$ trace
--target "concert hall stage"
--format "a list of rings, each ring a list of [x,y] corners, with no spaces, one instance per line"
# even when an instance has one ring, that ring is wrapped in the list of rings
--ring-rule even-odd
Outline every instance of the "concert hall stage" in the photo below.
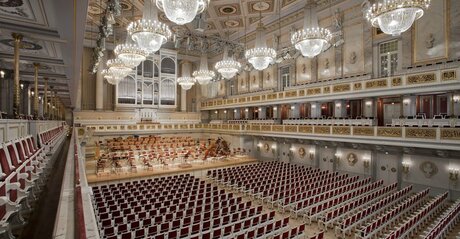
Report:
[[[128,170],[116,173],[113,172],[105,174],[96,175],[96,160],[86,160],[86,174],[87,180],[89,184],[104,183],[108,183],[112,181],[135,179],[146,177],[163,176],[161,175],[177,174],[195,171],[198,171],[210,169],[230,166],[234,166],[243,164],[254,163],[258,161],[253,158],[246,156],[232,156],[227,159],[221,160],[214,160],[210,161],[202,162],[196,160],[192,162],[187,166],[181,163],[166,166],[155,166],[153,170],[142,169],[141,167],[135,172],[131,172]]]

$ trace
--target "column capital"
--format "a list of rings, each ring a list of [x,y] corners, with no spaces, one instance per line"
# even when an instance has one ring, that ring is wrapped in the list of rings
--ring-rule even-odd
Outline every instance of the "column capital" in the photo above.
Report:
[[[23,35],[19,33],[13,33],[11,34],[14,40],[20,42],[22,41],[23,37]]]

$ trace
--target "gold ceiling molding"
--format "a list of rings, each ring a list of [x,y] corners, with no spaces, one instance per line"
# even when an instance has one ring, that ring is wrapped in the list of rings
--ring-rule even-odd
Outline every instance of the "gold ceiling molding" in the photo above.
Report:
[[[421,84],[431,83],[436,81],[436,75],[433,73],[428,73],[430,74],[412,75],[407,77],[407,83],[408,85]]]

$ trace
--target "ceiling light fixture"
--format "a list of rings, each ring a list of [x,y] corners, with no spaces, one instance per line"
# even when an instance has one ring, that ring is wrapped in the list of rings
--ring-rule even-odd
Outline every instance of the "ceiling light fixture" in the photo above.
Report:
[[[102,74],[103,74],[104,78],[111,84],[116,85],[125,77],[130,73],[131,73],[132,69],[128,67],[119,59],[111,59],[107,61],[107,69],[103,70]]]
[[[128,35],[126,40],[124,44],[120,44],[115,47],[114,51],[117,57],[118,58],[128,67],[132,68],[136,67],[142,62],[146,60],[146,58],[149,54],[149,52],[145,49],[140,47],[136,44],[132,42],[132,40],[129,35]]]
[[[167,25],[159,21],[158,18],[157,10],[152,2],[154,0],[145,0],[145,2],[143,14],[143,18],[139,20],[130,23],[127,29],[132,38],[140,47],[145,49],[152,53],[158,51],[161,47],[172,35],[171,31]]]
[[[291,42],[297,50],[301,52],[303,56],[307,57],[312,58],[318,55],[325,49],[327,49],[329,43],[332,38],[331,32],[327,29],[319,27],[318,20],[316,13],[316,4],[313,0],[309,0],[305,6],[304,15],[304,28],[294,33],[291,38]]]
[[[430,5],[430,0],[380,0],[367,8],[366,19],[371,23],[373,27],[379,28],[385,33],[390,35],[397,36],[406,31],[411,27],[414,21],[422,17],[424,13],[424,10],[428,9]]]
[[[200,85],[205,85],[209,83],[215,76],[215,72],[208,69],[208,65],[207,56],[205,53],[202,53],[201,58],[200,64],[200,68],[198,71],[194,71],[192,75],[197,81]]]
[[[225,79],[230,79],[234,77],[240,69],[242,65],[238,62],[234,60],[233,55],[232,57],[228,57],[228,46],[224,47],[223,59],[220,61],[216,63],[215,68]]]
[[[263,70],[267,68],[269,64],[273,63],[276,56],[276,51],[272,48],[266,47],[265,34],[265,28],[262,22],[261,10],[259,10],[259,21],[260,21],[256,30],[256,38],[255,47],[245,51],[245,56],[255,69],[259,70]],[[262,9],[262,6],[259,6],[259,9]],[[258,4],[262,4],[260,1]]]
[[[196,15],[202,13],[206,9],[209,4],[209,0],[156,0],[156,5],[160,10],[165,12],[166,17],[171,21],[179,25],[183,25],[192,22]]]

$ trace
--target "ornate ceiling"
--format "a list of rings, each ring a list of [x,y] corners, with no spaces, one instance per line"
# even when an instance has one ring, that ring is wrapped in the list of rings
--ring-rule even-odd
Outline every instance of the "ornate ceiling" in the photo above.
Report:
[[[0,0],[0,69],[13,70],[14,42],[11,33],[18,33],[24,36],[20,51],[20,77],[21,83],[27,84],[33,82],[34,69],[33,63],[40,63],[39,74],[39,88],[42,93],[44,85],[43,77],[50,78],[49,83],[57,92],[61,100],[65,105],[70,107],[72,103],[69,87],[72,83],[68,80],[74,75],[69,73],[74,70],[69,65],[74,66],[70,57],[72,53],[71,41],[67,36],[72,29],[70,20],[74,12],[72,4],[63,5],[62,0]],[[66,18],[62,18],[63,14],[68,14]],[[58,13],[55,9],[59,9]]]
[[[262,14],[262,21],[266,24],[269,31],[279,27],[279,19],[281,18],[283,23],[281,27],[288,27],[293,21],[286,21],[286,19],[295,17],[294,21],[301,21],[303,14],[303,8],[305,4],[306,0],[211,0],[208,9],[204,12],[205,18],[204,31],[197,30],[198,26],[197,19],[193,22],[184,26],[176,25],[167,19],[163,12],[159,12],[159,16],[160,20],[168,24],[179,40],[176,44],[170,42],[165,47],[179,49],[180,54],[185,54],[195,56],[199,56],[201,48],[203,50],[203,38],[207,42],[208,50],[208,54],[211,58],[218,55],[222,52],[224,42],[228,39],[233,43],[232,49],[236,49],[237,53],[242,50],[238,50],[238,43],[243,48],[245,41],[242,36],[247,35],[246,42],[250,41],[260,18],[258,14]],[[124,41],[126,26],[134,19],[136,20],[142,18],[142,11],[144,0],[120,0],[122,9],[122,15],[116,18],[116,24],[114,25],[115,37],[117,42]],[[86,24],[85,45],[94,47],[98,34],[98,29],[104,9],[106,8],[107,0],[90,0],[88,14]],[[316,0],[320,10],[344,1],[345,0]],[[107,48],[111,50],[114,36],[110,36],[107,42]],[[188,37],[192,38],[187,41]],[[192,44],[187,44],[186,41]]]

